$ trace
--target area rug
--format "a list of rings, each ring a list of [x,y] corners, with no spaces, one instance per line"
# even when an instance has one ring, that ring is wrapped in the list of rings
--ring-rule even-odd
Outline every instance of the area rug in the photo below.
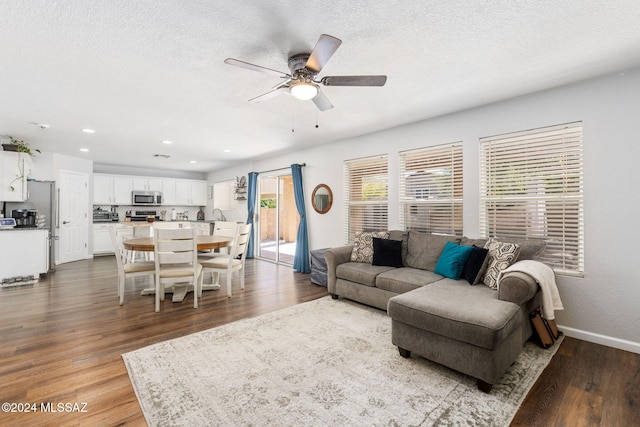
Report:
[[[509,371],[489,394],[479,392],[474,379],[419,357],[402,358],[391,342],[391,319],[382,311],[347,301],[324,298],[143,348],[123,355],[134,389],[147,422],[150,426],[358,426],[367,425],[420,426],[445,425],[507,426],[534,382],[557,350],[559,343],[546,351],[534,343],[527,343],[523,352]]]

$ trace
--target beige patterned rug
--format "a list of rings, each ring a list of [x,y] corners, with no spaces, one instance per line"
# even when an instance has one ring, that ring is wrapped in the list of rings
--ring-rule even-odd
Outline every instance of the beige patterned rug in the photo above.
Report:
[[[154,426],[329,426],[395,425],[418,426],[445,425],[508,426],[530,388],[558,348],[559,343],[546,351],[530,342],[510,370],[489,394],[479,392],[474,379],[418,357],[402,358],[391,342],[391,321],[385,312],[343,300],[335,301],[327,297],[321,299],[150,346],[123,355],[132,383],[148,424]]]

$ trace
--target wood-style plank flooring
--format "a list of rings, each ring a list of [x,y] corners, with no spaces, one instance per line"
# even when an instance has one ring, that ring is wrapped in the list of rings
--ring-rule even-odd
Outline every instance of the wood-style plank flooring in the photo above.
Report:
[[[198,309],[193,309],[191,293],[183,303],[172,303],[169,297],[163,303],[161,313],[155,313],[153,296],[140,296],[140,290],[151,285],[148,277],[128,281],[124,307],[118,306],[116,292],[116,266],[114,257],[103,257],[58,266],[57,271],[45,277],[36,285],[0,289],[0,402],[35,403],[38,413],[0,413],[0,426],[146,425],[120,354],[155,343],[279,309],[328,295],[325,288],[311,284],[308,275],[293,272],[291,268],[262,261],[247,260],[246,290],[240,291],[238,280],[234,280],[234,296],[229,300],[224,292],[206,291]],[[638,420],[640,355],[566,338],[556,356],[537,382],[514,420],[514,425],[566,426],[583,425],[631,425]],[[85,412],[41,412],[41,404],[76,403],[80,405],[86,402]]]

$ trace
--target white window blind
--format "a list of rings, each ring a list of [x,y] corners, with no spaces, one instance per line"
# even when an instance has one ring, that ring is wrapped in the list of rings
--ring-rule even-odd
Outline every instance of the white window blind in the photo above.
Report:
[[[437,234],[462,235],[463,229],[463,152],[462,143],[454,143],[406,151],[399,153],[400,162],[399,173],[400,217],[401,226],[406,230],[422,231]]]
[[[359,231],[380,230],[388,230],[388,162],[387,155],[344,161],[345,217],[345,243],[353,242],[354,234]]]
[[[556,272],[571,275],[582,275],[584,271],[583,170],[582,122],[572,123],[480,139],[480,201],[481,207],[480,226],[483,237],[539,238],[546,240],[546,249],[538,256],[539,260],[553,267]]]

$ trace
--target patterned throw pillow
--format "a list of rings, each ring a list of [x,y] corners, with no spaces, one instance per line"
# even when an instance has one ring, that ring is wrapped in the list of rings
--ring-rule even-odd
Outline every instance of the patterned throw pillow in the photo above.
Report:
[[[371,264],[373,260],[373,237],[377,238],[388,239],[389,235],[389,231],[380,231],[378,232],[357,232],[355,235],[354,243],[351,256],[351,261]]]
[[[489,260],[484,274],[481,281],[492,289],[497,289],[497,280],[499,272],[510,266],[518,257],[521,245],[512,243],[503,243],[498,241],[491,237],[487,242],[484,247],[489,250],[488,255]]]

